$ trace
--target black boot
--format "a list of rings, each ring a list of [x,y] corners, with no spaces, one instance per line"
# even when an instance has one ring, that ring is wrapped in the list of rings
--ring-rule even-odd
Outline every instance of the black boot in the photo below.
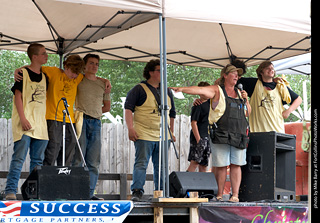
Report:
[[[143,191],[140,189],[133,189],[132,192],[132,196],[131,200],[134,201],[140,201],[143,195]]]

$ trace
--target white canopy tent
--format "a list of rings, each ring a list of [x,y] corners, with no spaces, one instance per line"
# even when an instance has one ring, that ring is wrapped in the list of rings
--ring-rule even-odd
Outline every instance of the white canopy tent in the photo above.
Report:
[[[167,62],[175,64],[221,68],[229,62],[231,58],[237,57],[246,60],[248,66],[259,64],[263,60],[268,59],[275,60],[296,55],[310,51],[310,5],[310,1],[270,1],[262,7],[260,1],[239,1],[233,0],[223,1],[202,0],[198,1],[168,0],[162,2],[163,15],[166,20],[166,32]],[[145,62],[156,56],[159,56],[158,37],[158,21],[153,20],[149,22],[109,37],[97,42],[76,50],[72,53],[84,53],[99,50],[103,58],[132,60]],[[84,0],[76,2],[89,2]],[[113,53],[107,56],[106,53]]]
[[[278,74],[309,75],[311,75],[311,53],[306,53],[308,54],[304,54],[292,57],[279,60],[275,61],[273,61],[274,67],[277,73]],[[311,108],[308,109],[307,96],[307,81],[306,79],[303,83],[303,96],[302,94],[303,102],[303,111],[299,106],[298,108],[298,112],[294,111],[293,114],[301,120],[306,120],[310,121],[311,119]]]
[[[308,54],[304,54],[288,58],[282,59],[277,61],[273,61],[274,66],[277,73],[280,74],[301,74],[310,75],[311,73],[311,53],[306,53]]]
[[[44,43],[49,51],[61,54],[77,53],[98,52],[103,59],[140,61],[145,62],[155,57],[159,57],[159,13],[166,19],[166,35],[167,59],[169,63],[220,68],[229,62],[231,58],[237,57],[246,60],[248,66],[255,65],[266,59],[276,60],[302,54],[310,51],[310,0],[295,1],[285,0],[279,1],[273,0],[261,5],[261,2],[252,0],[241,1],[233,0],[220,1],[216,0],[201,0],[197,1],[183,0],[138,0],[134,1],[126,0],[56,0],[1,0],[0,29],[4,43],[0,43],[0,49],[26,50],[26,44],[36,41]]]
[[[157,56],[161,61],[162,93],[162,129],[167,129],[166,113],[168,109],[166,99],[166,63],[221,68],[235,58],[244,59],[248,66],[258,64],[264,59],[277,60],[311,51],[310,42],[311,35],[310,16],[310,0],[301,0],[297,1],[287,0],[270,0],[266,2],[251,0],[240,1],[234,0],[133,0],[28,0],[1,0],[0,25],[0,49],[19,50],[25,51],[30,42],[41,42],[46,46],[47,50],[62,56],[72,53],[81,53],[96,52],[104,59],[139,61],[145,62]],[[167,152],[168,134],[165,130],[160,142],[162,150]],[[169,193],[167,181],[165,192],[166,197]],[[168,176],[168,163],[166,163],[165,175]],[[167,160],[167,154],[163,154],[164,160]]]
[[[148,7],[139,2],[132,4],[136,10],[132,11],[125,11],[131,5],[125,4],[131,1],[124,1],[122,5],[120,0],[118,5],[124,8],[105,7],[83,4],[77,4],[66,2],[47,0],[1,0],[0,29],[0,35],[3,43],[0,44],[0,48],[5,49],[26,51],[26,45],[32,42],[39,42],[44,44],[48,51],[62,55],[72,51],[78,47],[83,46],[96,41],[105,37],[154,19],[159,17],[153,11],[161,11],[160,4]],[[109,5],[115,6],[113,3]]]

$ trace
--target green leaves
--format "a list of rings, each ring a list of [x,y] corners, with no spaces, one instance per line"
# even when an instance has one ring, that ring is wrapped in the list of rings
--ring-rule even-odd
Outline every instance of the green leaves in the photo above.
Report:
[[[97,75],[110,80],[112,86],[111,97],[111,113],[115,118],[117,114],[123,118],[123,112],[120,97],[126,97],[128,91],[144,79],[143,76],[143,70],[146,63],[123,61],[113,61],[101,60]],[[0,50],[0,118],[11,118],[12,102],[12,98],[13,94],[10,90],[14,83],[13,76],[15,69],[31,63],[26,53],[13,51]],[[211,84],[214,84],[215,80],[220,77],[220,69],[197,67],[191,67],[169,64],[167,67],[167,74],[168,86],[192,86],[196,85],[201,81],[206,81]],[[287,75],[286,77],[289,82],[292,89],[302,97],[302,83],[304,80],[308,80],[307,84],[308,98],[308,107],[310,107],[311,102],[310,98],[311,92],[311,77],[304,75]],[[190,115],[192,105],[194,100],[197,96],[184,94],[186,99],[181,100],[175,99],[176,110],[178,115],[183,114]],[[57,55],[50,54],[46,66],[55,66],[59,67],[59,56]],[[245,77],[257,77],[255,70],[258,66],[248,67]],[[286,121],[296,121],[297,119],[292,113]]]

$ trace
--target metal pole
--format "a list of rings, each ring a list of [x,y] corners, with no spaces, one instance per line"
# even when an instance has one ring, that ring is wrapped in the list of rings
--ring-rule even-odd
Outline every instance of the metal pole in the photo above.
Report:
[[[64,59],[63,54],[59,54],[59,68],[62,69],[63,69],[63,63]]]
[[[165,172],[165,178],[163,187],[165,188],[164,195],[165,197],[169,197],[169,180],[168,159],[168,147],[169,143],[168,138],[168,128],[169,124],[168,115],[168,109],[169,111],[167,96],[167,76],[166,55],[166,22],[165,18],[162,18],[162,25],[163,33],[162,31],[163,37],[163,70],[164,68],[163,75],[163,85],[162,83],[163,89],[163,96],[164,104],[163,102],[164,112],[164,124],[163,128],[164,132],[164,152]]]
[[[66,132],[66,110],[63,110],[63,141],[62,156],[62,166],[65,166],[65,148]]]
[[[162,107],[163,101],[161,96],[161,103],[160,107],[161,117],[160,130],[159,149],[159,164],[158,183],[158,190],[160,190],[161,181],[161,169],[163,168],[162,161],[163,163],[163,159],[161,159],[163,156],[163,115],[163,111]],[[159,39],[160,57],[160,83],[163,83],[163,50],[162,31],[162,16],[163,15],[159,14]],[[163,90],[161,86],[160,91],[160,95],[163,95]],[[162,171],[163,174],[165,172],[163,171]],[[163,176],[162,179],[163,180],[164,180]]]

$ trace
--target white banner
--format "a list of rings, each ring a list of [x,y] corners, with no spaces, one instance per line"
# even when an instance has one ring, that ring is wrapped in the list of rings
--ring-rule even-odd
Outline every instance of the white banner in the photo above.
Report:
[[[65,222],[87,222],[92,223],[103,222],[122,223],[124,220],[133,208],[133,203],[130,201],[0,201],[0,222],[42,222],[46,223]]]

